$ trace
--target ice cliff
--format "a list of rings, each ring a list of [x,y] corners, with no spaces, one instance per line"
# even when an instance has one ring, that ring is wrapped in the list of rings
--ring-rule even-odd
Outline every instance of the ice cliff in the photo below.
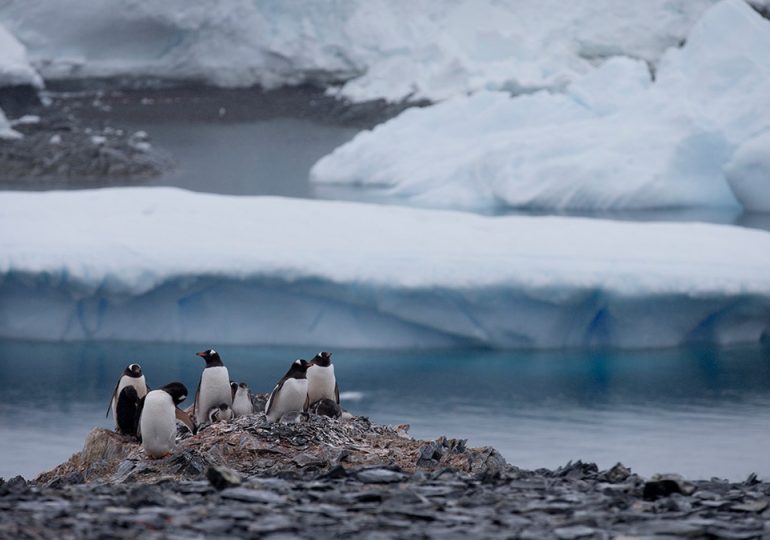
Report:
[[[768,161],[759,155],[768,149],[767,137],[758,136],[770,130],[770,23],[741,0],[725,0],[710,8],[691,30],[683,47],[668,50],[652,72],[644,61],[619,56],[605,61],[599,68],[570,83],[563,93],[542,92],[516,97],[503,92],[481,92],[453,98],[424,109],[409,109],[393,120],[361,134],[318,162],[311,175],[317,183],[362,186],[391,200],[415,205],[483,210],[505,207],[548,209],[628,209],[674,207],[740,207],[768,211]]]
[[[659,347],[693,343],[755,343],[770,336],[770,234],[754,230],[706,224],[630,223],[562,217],[487,217],[459,212],[261,197],[236,197],[199,194],[168,188],[129,188],[74,192],[0,193],[0,337],[58,340],[107,339],[377,347],[470,346],[548,348],[582,346]]]
[[[593,69],[594,64],[611,55],[626,55],[655,63],[666,48],[678,44],[693,23],[715,0],[648,0],[639,3],[622,0],[583,0],[575,2],[552,0],[499,1],[489,0],[315,0],[301,1],[229,0],[213,3],[203,0],[69,0],[65,6],[57,0],[0,3],[0,18],[29,48],[33,59],[46,77],[120,76],[152,76],[204,80],[225,86],[276,85],[304,83],[337,83],[340,94],[355,101],[383,98],[392,101],[424,99],[439,100],[486,88],[528,92],[538,88],[560,88]]]

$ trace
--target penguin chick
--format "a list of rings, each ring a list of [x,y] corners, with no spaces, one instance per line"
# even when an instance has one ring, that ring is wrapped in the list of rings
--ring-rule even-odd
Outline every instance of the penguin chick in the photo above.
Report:
[[[233,417],[233,413],[232,409],[226,404],[219,404],[221,405],[211,408],[208,414],[208,420],[210,423],[225,422],[230,421]]]
[[[243,416],[253,414],[253,405],[248,387],[245,383],[241,383],[231,382],[232,398],[232,410],[234,417]]]
[[[267,402],[265,412],[269,420],[274,422],[280,419],[285,413],[293,411],[307,411],[308,405],[307,382],[306,373],[311,364],[303,359],[298,359],[292,363],[291,367],[281,380],[275,386]]]
[[[331,353],[327,352],[320,352],[310,362],[312,368],[307,371],[309,404],[312,404],[321,399],[330,399],[339,405],[339,391],[331,358]]]
[[[309,408],[309,412],[312,414],[321,415],[336,419],[340,417],[342,413],[342,409],[334,400],[323,398],[313,403]]]
[[[149,391],[142,401],[140,407],[139,432],[145,452],[150,458],[158,458],[169,454],[174,448],[177,431],[176,426],[176,421],[180,413],[185,414],[176,407],[187,398],[187,389],[182,383],[172,382],[157,390]]]
[[[135,388],[138,398],[141,399],[146,395],[148,390],[140,364],[132,363],[126,367],[116,383],[106,415],[107,416],[111,412],[116,425],[116,429],[119,429],[120,425],[117,414],[117,404],[118,398],[122,390],[129,385]]]
[[[232,406],[232,395],[229,374],[218,353],[214,349],[209,349],[195,354],[206,361],[206,365],[201,375],[196,393],[194,408],[194,415],[197,423],[201,423],[207,420],[208,411],[224,403],[230,407]]]

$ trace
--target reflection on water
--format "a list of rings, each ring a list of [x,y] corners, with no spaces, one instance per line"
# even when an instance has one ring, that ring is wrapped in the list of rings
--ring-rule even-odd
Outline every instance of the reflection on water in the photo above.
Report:
[[[527,468],[559,466],[570,459],[591,460],[606,468],[619,460],[643,475],[672,470],[693,478],[717,476],[740,480],[753,471],[770,479],[770,463],[766,450],[770,444],[770,354],[756,347],[718,351],[706,349],[633,352],[502,352],[469,350],[400,352],[339,350],[334,353],[341,390],[348,393],[347,408],[381,423],[410,423],[412,435],[427,439],[442,435],[467,438],[471,444],[496,446],[512,464]],[[128,362],[141,362],[151,387],[180,379],[193,392],[203,364],[188,345],[113,343],[54,344],[0,341],[0,477],[21,473],[29,477],[60,462],[79,449],[91,426],[112,424],[104,415],[117,376]],[[267,392],[295,357],[309,357],[317,351],[304,349],[272,349],[230,346],[218,348],[234,380],[247,382],[254,391]]]
[[[272,195],[307,198],[312,196],[308,178],[309,170],[316,161],[353,137],[358,129],[326,125],[307,120],[290,118],[276,118],[240,123],[217,123],[165,122],[151,125],[150,130],[154,145],[172,155],[177,165],[176,170],[153,181],[148,185],[176,186],[196,191],[236,195]],[[147,124],[123,123],[130,130],[148,129]]]

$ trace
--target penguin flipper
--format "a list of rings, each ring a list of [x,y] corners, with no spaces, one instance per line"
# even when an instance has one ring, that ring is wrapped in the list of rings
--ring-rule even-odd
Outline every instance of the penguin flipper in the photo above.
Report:
[[[279,392],[283,385],[285,379],[282,379],[274,388],[270,395],[266,404],[265,413],[266,415],[270,413],[274,402],[274,396]]]
[[[199,424],[203,422],[198,418],[199,416],[198,405],[201,385],[202,381],[202,373],[196,389],[195,398],[193,408],[193,415],[195,416],[196,420]]]
[[[116,384],[109,402],[105,416],[106,419],[108,417],[112,407],[114,401],[115,402],[117,398],[117,393],[120,383],[121,378],[122,380],[122,374],[121,376],[116,383]]]
[[[309,400],[309,394],[306,394],[306,397],[305,402],[303,408],[303,412],[307,412],[309,408],[310,403]]]
[[[337,384],[335,380],[335,389],[334,391],[336,403],[339,405],[340,401],[338,384]]]
[[[143,409],[145,401],[146,395],[139,400],[137,405],[136,422],[136,428],[135,433],[137,438],[139,442],[142,442],[141,427],[141,416],[143,412]]]

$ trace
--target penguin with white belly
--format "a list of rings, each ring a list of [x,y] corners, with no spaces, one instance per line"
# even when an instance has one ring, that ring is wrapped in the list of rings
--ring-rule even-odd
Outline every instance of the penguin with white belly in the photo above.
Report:
[[[133,363],[126,367],[117,382],[107,411],[106,416],[111,412],[116,425],[116,430],[122,433],[134,435],[138,417],[136,410],[139,400],[147,394],[148,390],[142,369],[139,364]],[[134,392],[123,392],[128,387],[133,388]],[[119,408],[119,401],[122,402]]]
[[[235,417],[253,414],[253,403],[252,403],[248,387],[245,383],[231,382],[232,400],[232,412]]]
[[[188,415],[176,407],[187,398],[187,389],[182,383],[172,382],[156,390],[150,391],[141,401],[139,407],[139,436],[147,456],[153,458],[160,458],[169,454],[174,449],[177,432],[176,421],[181,420],[193,431],[193,425]]]
[[[308,391],[307,372],[311,364],[303,359],[298,359],[292,363],[291,367],[281,380],[275,386],[266,404],[265,412],[269,420],[273,422],[278,421],[285,413],[296,411],[307,411],[308,405]]]
[[[200,424],[208,420],[208,413],[223,404],[232,407],[232,395],[229,374],[218,353],[213,348],[196,354],[207,362],[201,376],[196,393],[194,408],[195,421]]]
[[[308,395],[309,403],[313,404],[322,399],[329,399],[339,405],[339,391],[331,358],[331,353],[327,352],[319,352],[310,362],[312,369],[307,370],[308,388]]]

